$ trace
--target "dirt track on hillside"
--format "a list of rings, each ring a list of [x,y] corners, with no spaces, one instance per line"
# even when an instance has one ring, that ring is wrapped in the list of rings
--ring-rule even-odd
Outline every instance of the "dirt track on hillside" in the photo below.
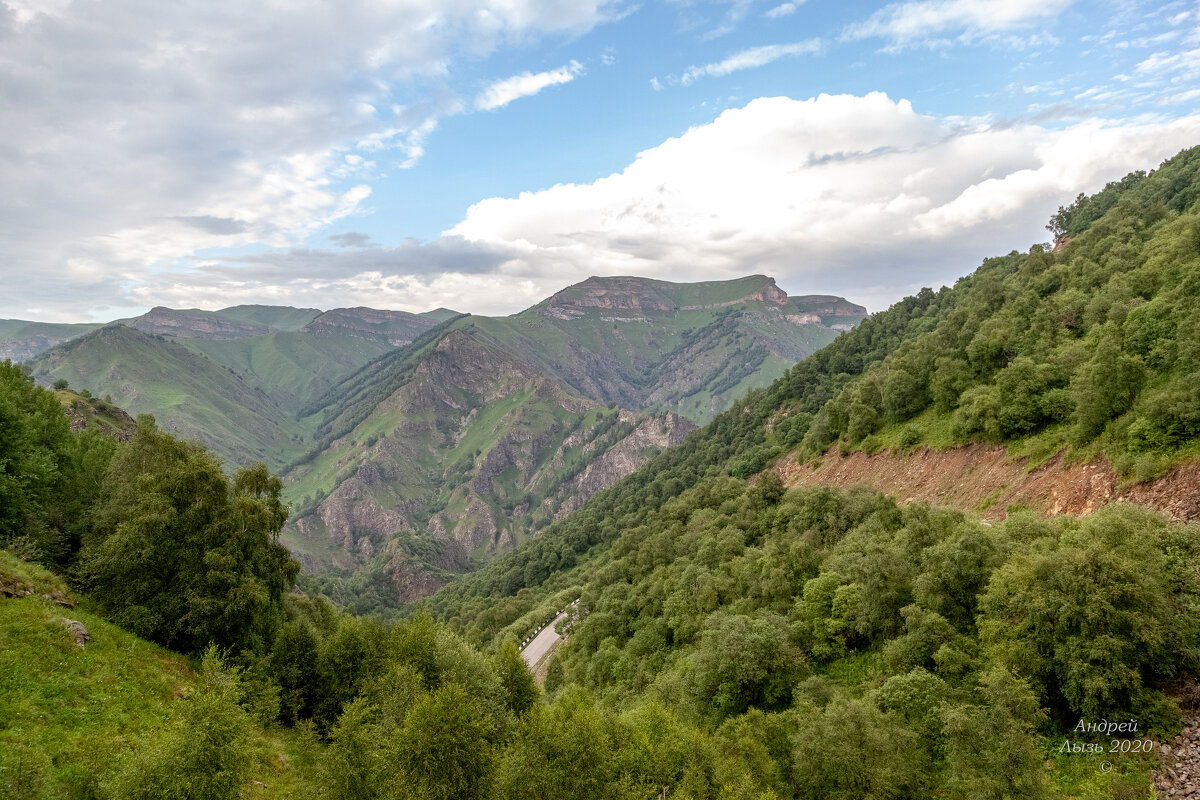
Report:
[[[817,467],[797,463],[791,455],[781,458],[773,467],[787,486],[863,487],[882,492],[903,503],[922,501],[979,513],[986,519],[1003,519],[1010,505],[1022,505],[1044,513],[1086,515],[1114,501],[1128,501],[1156,508],[1179,520],[1200,520],[1200,461],[1184,463],[1154,482],[1122,487],[1119,477],[1106,462],[1065,465],[1060,454],[1033,470],[1028,470],[1025,461],[1009,459],[1004,448],[974,445],[944,450],[921,449],[906,455],[883,451],[870,455],[859,451],[842,457],[834,447],[821,459]]]

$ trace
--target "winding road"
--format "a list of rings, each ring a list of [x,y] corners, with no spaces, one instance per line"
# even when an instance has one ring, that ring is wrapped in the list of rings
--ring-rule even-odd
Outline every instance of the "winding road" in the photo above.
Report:
[[[557,616],[554,620],[544,627],[524,649],[521,654],[529,668],[533,670],[537,664],[559,640],[560,636],[555,630],[555,626],[568,615],[565,611]]]

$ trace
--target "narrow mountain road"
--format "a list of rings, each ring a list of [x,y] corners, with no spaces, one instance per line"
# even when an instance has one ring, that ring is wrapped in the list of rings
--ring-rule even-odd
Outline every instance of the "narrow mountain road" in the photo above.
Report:
[[[567,617],[567,612],[563,612],[541,630],[522,652],[522,656],[530,669],[533,670],[537,664],[549,651],[560,638],[559,634],[555,630],[555,626]]]

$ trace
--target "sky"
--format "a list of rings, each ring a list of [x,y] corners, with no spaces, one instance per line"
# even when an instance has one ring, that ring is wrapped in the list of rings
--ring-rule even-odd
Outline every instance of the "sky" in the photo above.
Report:
[[[878,311],[925,286],[951,284],[990,257],[1048,240],[1045,223],[1061,204],[1200,143],[1200,3],[1127,0],[915,0],[890,4],[831,0],[272,0],[0,0],[0,318],[102,322],[162,306],[216,309],[246,302],[324,308],[359,305],[417,311],[441,307],[482,314],[510,314],[591,275],[638,275],[678,282],[768,274],[789,294],[838,294]]]

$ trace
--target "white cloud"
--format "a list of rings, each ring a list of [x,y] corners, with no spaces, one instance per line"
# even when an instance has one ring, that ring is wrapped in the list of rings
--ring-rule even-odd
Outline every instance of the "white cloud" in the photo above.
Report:
[[[708,76],[724,76],[736,71],[764,66],[782,58],[819,53],[822,46],[820,39],[811,39],[793,43],[753,47],[736,53],[721,61],[701,66],[690,66],[679,79],[686,85],[692,83],[698,78]]]
[[[475,100],[475,107],[480,110],[494,110],[507,105],[517,99],[534,95],[547,87],[568,83],[583,73],[583,68],[579,62],[573,60],[567,64],[557,69],[538,73],[527,72],[494,82],[482,91]]]
[[[119,304],[153,261],[184,257],[199,249],[253,244],[289,246],[328,221],[361,212],[377,170],[416,164],[440,118],[464,110],[451,85],[460,61],[481,59],[500,46],[527,44],[545,35],[579,35],[615,14],[615,0],[348,0],[338,3],[250,3],[228,0],[191,4],[98,0],[83,3],[0,0],[0,183],[0,281],[21,288],[0,298],[0,316],[16,316],[35,306],[62,319],[86,297],[97,306]],[[61,285],[68,264],[89,264],[69,292]]]
[[[667,279],[720,279],[756,272],[776,275],[790,291],[829,291],[871,301],[874,309],[921,284],[940,285],[970,271],[979,259],[1045,240],[1044,224],[1055,208],[1081,191],[1093,191],[1134,169],[1147,169],[1200,139],[1200,115],[1173,121],[1090,121],[1063,128],[1024,123],[989,124],[986,120],[946,119],[917,113],[908,102],[876,93],[864,97],[823,95],[806,101],[763,97],[642,153],[622,171],[587,184],[565,184],[511,198],[491,198],[475,204],[447,234],[496,251],[508,275],[542,285],[546,291],[593,274],[638,274]]]
[[[1173,81],[1193,81],[1200,78],[1200,48],[1176,52],[1156,52],[1136,65],[1136,71],[1138,75],[1156,78],[1165,78],[1169,76]]]
[[[864,21],[849,26],[842,36],[849,40],[880,38],[888,40],[895,46],[934,42],[949,34],[968,41],[1031,24],[1056,16],[1072,4],[1075,0],[915,0],[910,2],[893,3],[877,11]]]
[[[770,19],[778,19],[793,14],[797,9],[797,4],[792,2],[785,2],[766,11],[763,15]],[[801,4],[805,0],[801,0]]]

